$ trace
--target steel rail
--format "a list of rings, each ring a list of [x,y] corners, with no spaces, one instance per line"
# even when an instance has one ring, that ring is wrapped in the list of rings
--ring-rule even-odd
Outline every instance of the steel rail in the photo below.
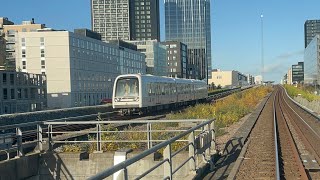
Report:
[[[274,142],[275,146],[276,162],[276,179],[279,180],[280,180],[280,172],[279,157],[278,150],[279,152],[278,145],[278,141],[277,137],[278,139],[277,130],[277,123],[275,104],[276,101],[275,100],[277,96],[278,92],[276,92],[273,102],[273,106],[274,122],[273,120],[274,126]]]

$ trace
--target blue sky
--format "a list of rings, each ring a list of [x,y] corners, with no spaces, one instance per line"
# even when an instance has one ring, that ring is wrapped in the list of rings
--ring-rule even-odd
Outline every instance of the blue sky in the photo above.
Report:
[[[264,27],[264,52],[265,80],[274,80],[278,82],[286,72],[290,65],[303,60],[304,44],[304,22],[308,19],[320,19],[320,1],[318,0],[245,0],[215,0],[211,2],[211,14],[212,48],[213,68],[219,68],[223,70],[238,70],[243,73],[250,73],[254,75],[260,74],[261,68],[261,21],[260,14],[264,15],[263,21]],[[7,8],[1,8],[0,15],[8,18],[18,24],[23,20],[28,20],[35,18],[36,23],[43,23],[50,27],[57,29],[64,29],[72,31],[75,28],[91,28],[90,0],[56,0],[52,1],[36,0],[21,1],[15,0],[1,0],[2,7],[9,7]],[[164,21],[163,0],[160,0],[161,21]],[[164,27],[161,27],[161,38],[164,39]]]

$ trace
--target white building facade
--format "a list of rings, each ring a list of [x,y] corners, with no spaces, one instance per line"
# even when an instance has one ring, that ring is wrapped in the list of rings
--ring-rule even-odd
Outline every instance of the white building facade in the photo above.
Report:
[[[146,70],[146,74],[150,74],[158,76],[167,76],[167,55],[166,46],[161,44],[162,43],[157,42],[157,40],[147,40],[143,41],[126,41],[128,42],[137,45],[138,51],[145,54],[146,56],[146,66],[147,66]]]
[[[219,69],[215,71],[212,71],[211,74],[211,79],[208,80],[208,84],[210,84],[214,83],[216,85],[214,86],[219,86],[219,85],[224,88],[230,88],[240,86],[247,86],[248,84],[247,76],[237,71],[222,71]]]
[[[48,108],[61,108],[85,106],[96,105],[100,103],[102,99],[111,98],[114,79],[120,74],[133,73],[145,74],[145,55],[134,50],[123,48],[91,38],[79,35],[66,31],[58,31],[46,30],[48,31],[30,32],[27,33],[23,32],[18,33],[16,40],[17,43],[16,48],[16,67],[23,72],[36,73],[42,73],[47,75],[47,96]]]

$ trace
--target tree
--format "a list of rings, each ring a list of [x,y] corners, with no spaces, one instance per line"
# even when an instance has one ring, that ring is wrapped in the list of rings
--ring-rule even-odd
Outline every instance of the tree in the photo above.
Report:
[[[212,91],[213,90],[216,88],[216,87],[213,81],[211,84]]]

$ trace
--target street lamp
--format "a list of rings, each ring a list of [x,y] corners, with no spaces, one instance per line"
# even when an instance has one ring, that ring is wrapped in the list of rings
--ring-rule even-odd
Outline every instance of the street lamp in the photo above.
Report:
[[[263,15],[262,13],[260,17],[261,21],[261,81],[263,85],[264,70],[264,48],[263,44],[264,46],[263,41],[264,40],[263,33]]]

